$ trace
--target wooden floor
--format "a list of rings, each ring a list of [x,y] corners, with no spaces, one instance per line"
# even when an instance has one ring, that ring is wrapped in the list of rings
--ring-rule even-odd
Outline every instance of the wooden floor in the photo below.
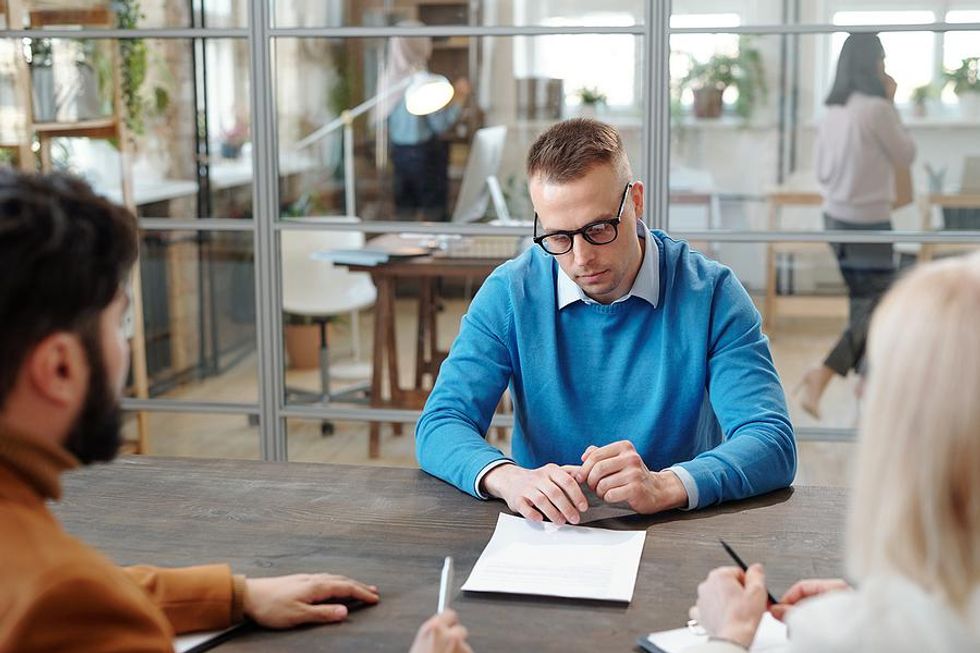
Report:
[[[150,431],[150,453],[160,455],[258,459],[260,453],[258,428],[249,425],[246,416],[154,413],[149,415]],[[374,460],[367,459],[367,423],[335,423],[336,433],[327,437],[320,436],[320,422],[309,420],[288,420],[288,452],[290,460],[395,466],[415,466],[414,441],[409,426],[403,436],[395,437],[387,425],[382,428],[382,458]],[[779,318],[770,336],[774,359],[788,394],[808,366],[822,359],[839,334],[844,319],[842,303],[834,316]],[[800,442],[797,484],[848,486],[854,444],[849,442]],[[255,359],[252,355],[221,375],[185,386],[166,395],[170,399],[247,402],[256,402],[258,384]],[[795,425],[851,428],[856,425],[858,412],[853,390],[855,381],[851,378],[833,380],[824,398],[822,420],[817,422],[801,411],[796,401],[790,396],[791,416]],[[407,299],[398,301],[397,316],[400,367],[403,385],[410,385],[414,361],[415,302]],[[456,330],[466,304],[461,300],[447,300],[439,318],[439,331],[447,347]],[[337,362],[351,357],[351,335],[349,325],[340,322],[332,333],[332,345]],[[315,390],[319,385],[317,369],[291,370],[287,371],[287,386]],[[365,361],[369,359],[373,317],[369,311],[362,314],[360,336]]]

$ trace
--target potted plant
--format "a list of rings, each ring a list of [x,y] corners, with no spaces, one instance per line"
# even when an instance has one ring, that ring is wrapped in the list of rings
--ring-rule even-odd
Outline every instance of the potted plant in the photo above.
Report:
[[[605,105],[608,97],[603,93],[599,91],[597,87],[583,87],[576,92],[581,102],[580,111],[581,117],[590,117],[594,118],[597,114],[598,105]]]
[[[78,75],[78,80],[73,117],[78,120],[94,119],[109,116],[112,112],[112,70],[108,54],[108,43],[103,41],[88,39],[79,42],[75,63]]]
[[[743,36],[739,41],[737,56],[715,54],[708,61],[695,63],[685,77],[679,82],[678,91],[690,87],[694,95],[693,111],[696,118],[719,118],[724,108],[723,95],[728,86],[738,90],[738,97],[734,104],[733,109],[736,114],[746,120],[750,118],[758,102],[766,100],[767,92],[764,68],[759,50],[751,45],[750,39]]]
[[[958,98],[962,114],[965,118],[975,118],[980,117],[980,57],[969,57],[963,59],[961,64],[957,69],[946,72],[947,81],[953,84],[953,89]]]
[[[936,96],[936,89],[930,84],[926,84],[915,88],[912,92],[911,97],[913,105],[912,116],[919,118],[926,116],[927,112],[927,101]]]
[[[53,61],[53,47],[51,38],[33,38],[28,40],[29,44],[27,50],[30,69],[33,112],[33,120],[37,122],[51,122],[55,120],[57,111],[56,97],[54,84]]]

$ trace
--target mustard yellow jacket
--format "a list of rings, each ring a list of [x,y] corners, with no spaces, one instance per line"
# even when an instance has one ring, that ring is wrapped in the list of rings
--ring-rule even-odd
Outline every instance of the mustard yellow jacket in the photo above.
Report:
[[[45,500],[61,498],[60,474],[80,463],[61,447],[15,433],[0,432],[0,653],[68,651],[138,653],[172,651],[173,634],[223,628],[241,620],[245,578],[233,575],[226,564],[173,569],[140,566],[120,568],[90,547],[66,533],[45,505]]]

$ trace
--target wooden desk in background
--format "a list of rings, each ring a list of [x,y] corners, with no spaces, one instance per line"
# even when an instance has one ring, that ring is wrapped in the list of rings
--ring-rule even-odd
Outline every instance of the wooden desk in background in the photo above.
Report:
[[[319,571],[338,573],[380,586],[381,604],[353,613],[345,624],[278,632],[252,632],[220,646],[216,652],[317,651],[407,651],[419,625],[435,611],[443,556],[454,555],[457,570],[451,601],[470,633],[470,643],[477,652],[632,651],[637,635],[684,625],[699,583],[714,566],[732,564],[717,541],[724,537],[748,562],[764,562],[770,590],[778,596],[800,577],[834,577],[842,574],[841,536],[846,499],[843,489],[801,487],[701,511],[675,511],[652,517],[637,516],[595,523],[606,528],[649,531],[631,605],[525,596],[465,594],[459,590],[491,535],[503,503],[476,500],[418,470],[361,466],[142,457],[130,457],[67,475],[64,501],[53,508],[69,532],[101,550],[119,564],[141,563],[174,566],[226,561],[238,573],[260,576]]]
[[[980,209],[980,193],[933,193],[923,196],[918,203],[921,213],[921,221],[923,230],[946,227],[944,223],[944,216],[933,216],[933,207],[937,207],[941,211],[945,209]],[[922,246],[919,257],[920,262],[932,260],[937,253],[962,253],[979,247],[978,243],[969,244],[949,243],[927,243]],[[947,227],[955,230],[955,227]]]
[[[504,259],[473,259],[427,256],[392,260],[378,265],[346,265],[350,270],[369,273],[377,289],[374,326],[371,395],[371,407],[421,408],[428,394],[424,384],[424,376],[429,374],[433,383],[447,352],[438,350],[436,323],[437,301],[436,288],[439,278],[463,278],[482,283]],[[419,281],[418,322],[416,341],[416,364],[414,384],[412,388],[402,388],[399,382],[399,366],[396,333],[395,304],[397,281],[406,279]],[[371,422],[369,438],[369,458],[377,458],[380,454],[380,422]],[[369,242],[369,247],[398,247],[398,236],[382,236]],[[395,434],[401,434],[401,424],[394,424]],[[388,387],[388,400],[383,395],[386,378]]]

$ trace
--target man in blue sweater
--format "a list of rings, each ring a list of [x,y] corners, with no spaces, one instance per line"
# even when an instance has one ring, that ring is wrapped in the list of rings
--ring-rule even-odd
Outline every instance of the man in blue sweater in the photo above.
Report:
[[[422,469],[480,498],[497,497],[528,519],[577,524],[588,503],[579,485],[585,482],[606,503],[627,502],[635,511],[647,514],[674,508],[692,509],[789,486],[796,472],[796,447],[784,396],[754,304],[731,270],[642,223],[644,185],[634,179],[618,131],[602,122],[580,119],[558,123],[539,137],[528,154],[529,190],[535,210],[535,247],[496,269],[473,299],[416,428],[416,453]],[[513,458],[509,458],[484,439],[496,406],[508,383],[514,403]]]

